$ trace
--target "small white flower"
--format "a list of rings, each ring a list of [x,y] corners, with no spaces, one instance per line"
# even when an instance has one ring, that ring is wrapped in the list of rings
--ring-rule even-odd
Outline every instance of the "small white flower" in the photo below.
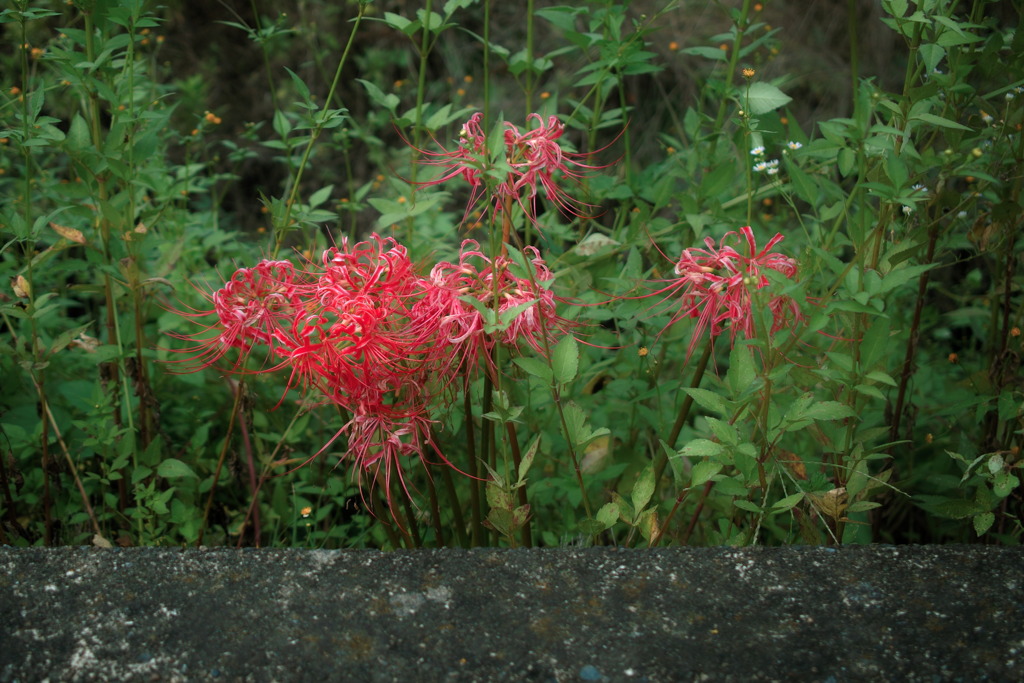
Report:
[[[980,113],[982,120],[986,123],[990,123],[993,121],[993,117],[985,111],[981,111]]]
[[[914,184],[911,189],[915,192],[919,192],[927,194],[928,189],[925,185],[921,184]]]
[[[764,161],[760,161],[753,166],[753,172],[762,172],[766,171],[769,167],[768,163]]]
[[[795,151],[799,149],[803,146],[801,142],[795,141],[789,141],[787,144],[788,149]]]
[[[765,151],[765,146],[758,146],[751,149],[750,154],[754,156],[760,157],[764,155]]]
[[[1004,97],[1006,101],[1010,101],[1014,99],[1015,95],[1011,92],[1007,92]]]
[[[966,210],[962,210],[958,212],[957,217],[961,219],[965,219],[967,216],[967,212]]]
[[[902,211],[904,215],[909,216],[914,210],[913,208],[907,205],[903,205],[902,207]]]
[[[779,164],[779,160],[777,159],[773,159],[767,162],[767,163],[770,168],[777,168]]]
[[[771,167],[767,169],[767,174],[770,175],[774,175],[778,173],[778,168],[776,167]]]

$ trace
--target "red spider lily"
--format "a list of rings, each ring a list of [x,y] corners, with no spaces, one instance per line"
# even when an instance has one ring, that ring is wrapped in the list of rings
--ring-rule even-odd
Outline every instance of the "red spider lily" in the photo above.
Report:
[[[556,314],[554,294],[547,287],[555,278],[534,247],[525,247],[524,252],[533,268],[532,279],[515,275],[512,270],[513,260],[507,256],[500,256],[493,260],[483,254],[474,240],[466,240],[462,245],[459,264],[441,262],[431,270],[432,291],[420,304],[433,311],[438,321],[437,329],[447,347],[446,351],[455,369],[474,364],[481,356],[490,359],[489,349],[497,342],[515,346],[523,341],[542,354],[572,325]],[[495,335],[487,335],[485,318],[480,308],[495,310],[500,321],[502,314],[512,315]],[[468,298],[475,299],[480,305],[474,305]],[[517,313],[508,313],[517,308]]]
[[[539,114],[533,113],[527,117],[527,125],[536,120],[537,128],[523,132],[511,122],[505,122],[504,140],[507,166],[510,170],[505,180],[497,183],[491,190],[491,198],[496,210],[503,210],[506,199],[513,199],[520,204],[528,217],[535,222],[538,187],[542,187],[548,197],[566,214],[582,217],[591,206],[572,197],[558,184],[560,180],[567,179],[578,186],[586,171],[603,168],[582,163],[590,154],[565,152],[558,142],[564,132],[564,126],[556,116],[549,116],[546,123]],[[484,191],[484,177],[489,165],[487,138],[480,125],[483,116],[477,112],[462,127],[458,149],[437,151],[416,150],[429,159],[423,163],[442,167],[443,171],[437,178],[420,184],[426,186],[440,184],[460,175],[468,181],[473,190],[465,212],[467,216]]]
[[[309,286],[310,305],[318,316],[315,323],[317,341],[322,345],[322,365],[310,365],[311,370],[324,373],[312,383],[326,388],[331,399],[347,406],[362,399],[366,391],[396,390],[423,375],[435,345],[435,328],[417,313],[416,304],[428,290],[426,281],[417,275],[405,249],[391,238],[374,237],[350,247],[347,241],[323,253],[324,270]]]
[[[557,172],[578,186],[586,171],[604,168],[582,163],[589,155],[565,152],[557,142],[564,132],[564,126],[556,116],[549,116],[546,125],[539,114],[533,113],[527,116],[527,129],[530,121],[535,120],[539,126],[522,134],[516,126],[506,122],[505,140],[508,153],[508,161],[513,170],[508,182],[508,193],[522,203],[524,189],[529,203],[529,211],[524,205],[524,211],[531,217],[536,217],[536,200],[538,184],[543,187],[548,197],[567,215],[584,216],[582,209],[592,207],[569,196],[554,179]],[[583,168],[584,172],[575,171],[570,167]]]
[[[192,372],[215,364],[233,348],[238,348],[243,352],[229,370],[237,371],[253,345],[263,344],[273,349],[281,336],[281,330],[290,328],[292,316],[303,310],[303,303],[299,293],[301,287],[291,262],[264,260],[252,268],[239,268],[221,289],[204,296],[212,302],[213,310],[206,311],[194,310],[190,312],[176,311],[182,316],[195,319],[216,315],[217,321],[194,335],[171,335],[177,338],[199,342],[194,346],[184,349],[183,353],[198,352],[191,359],[175,361],[194,365],[186,371]],[[217,333],[209,337],[211,331]]]
[[[737,333],[741,331],[749,340],[755,333],[752,311],[753,292],[768,285],[769,281],[762,271],[766,269],[775,270],[790,278],[795,277],[797,267],[796,260],[770,250],[784,238],[778,233],[758,252],[752,229],[748,226],[726,234],[720,241],[717,248],[710,237],[705,239],[706,248],[688,248],[683,251],[674,269],[677,279],[648,296],[681,293],[677,310],[666,328],[684,317],[697,318],[696,326],[687,350],[687,362],[708,327],[712,338],[722,333],[724,323],[729,323],[731,344],[735,343]],[[803,316],[796,302],[785,296],[773,296],[768,304],[773,316],[772,334],[790,322],[800,320]],[[749,256],[744,256],[726,242],[741,235],[748,245]]]

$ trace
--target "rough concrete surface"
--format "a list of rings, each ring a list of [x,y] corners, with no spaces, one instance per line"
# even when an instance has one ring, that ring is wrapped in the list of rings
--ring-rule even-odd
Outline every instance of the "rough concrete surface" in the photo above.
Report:
[[[156,549],[0,549],[0,682],[52,680],[91,681],[768,681],[1024,681],[1024,553],[1021,549],[945,546],[842,548],[684,548],[645,551],[624,549],[355,551]]]

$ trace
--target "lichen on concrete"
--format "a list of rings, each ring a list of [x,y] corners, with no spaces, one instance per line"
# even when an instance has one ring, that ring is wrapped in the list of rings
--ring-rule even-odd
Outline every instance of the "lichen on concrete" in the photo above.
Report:
[[[1024,681],[1024,553],[1020,549],[965,546],[872,546],[843,548],[686,548],[651,550],[616,549],[356,551],[173,549],[0,549],[0,682],[50,680],[90,681],[295,680],[412,681],[737,681],[760,680],[880,681]]]

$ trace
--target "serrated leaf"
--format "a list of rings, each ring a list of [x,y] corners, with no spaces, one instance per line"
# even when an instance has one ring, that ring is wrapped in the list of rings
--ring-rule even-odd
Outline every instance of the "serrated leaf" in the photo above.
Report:
[[[1020,483],[1019,478],[1005,470],[995,475],[992,480],[994,493],[1000,498],[1004,498],[1010,494]]]
[[[512,532],[513,514],[511,509],[493,508],[488,512],[487,519],[487,523],[494,529],[505,536],[511,536]]]
[[[152,472],[151,468],[144,466],[139,466],[131,470],[131,482],[133,485],[138,483],[148,477]]]
[[[793,99],[775,86],[764,82],[757,82],[751,84],[745,94],[747,108],[752,115],[761,115],[779,108],[789,103]]]
[[[847,513],[861,512],[881,507],[881,503],[870,501],[858,501],[849,505],[847,509]]]
[[[540,436],[538,435],[532,442],[523,455],[517,471],[519,483],[524,481],[538,451],[540,443]]]
[[[880,401],[884,401],[886,400],[884,395],[878,388],[871,385],[863,384],[857,384],[854,388],[858,393],[875,399]]]
[[[974,516],[972,522],[977,536],[981,536],[989,530],[995,521],[995,517],[993,513],[989,512],[985,512]]]
[[[897,385],[896,381],[887,373],[880,371],[874,371],[867,373],[866,378],[867,379],[894,387],[898,386]]]
[[[575,377],[578,370],[579,356],[578,345],[573,335],[566,335],[559,342],[552,351],[552,368],[555,380],[562,384],[570,383]]]
[[[856,412],[848,405],[835,401],[822,401],[809,406],[804,413],[804,417],[819,420],[838,420],[856,416]]]
[[[757,375],[753,360],[752,349],[738,343],[730,353],[730,365],[726,377],[726,383],[729,388],[731,397],[735,399],[751,386],[757,378]]]
[[[762,512],[761,508],[751,501],[744,499],[733,499],[733,505],[738,508],[747,511],[755,513],[760,513]]]
[[[526,504],[515,508],[512,512],[512,521],[513,531],[522,528],[528,520],[530,511],[530,505]]]
[[[582,534],[588,536],[593,536],[602,532],[608,528],[602,521],[595,519],[583,519],[578,524],[578,531]]]
[[[709,481],[722,470],[723,466],[722,462],[708,460],[699,462],[694,465],[691,471],[691,486],[694,487],[700,486]]]
[[[412,22],[408,19],[392,12],[384,12],[384,22],[391,27],[403,32],[406,32]]]
[[[726,421],[711,417],[706,418],[708,426],[718,441],[723,444],[729,444],[736,445],[739,441],[739,435],[735,426]]]
[[[798,492],[785,497],[772,505],[772,511],[775,513],[779,513],[787,511],[791,509],[801,501],[804,497],[804,492]]]
[[[652,466],[647,466],[639,476],[634,485],[631,494],[631,498],[634,510],[639,512],[643,510],[651,500],[655,487],[655,478]]]
[[[700,407],[716,413],[720,415],[724,415],[728,412],[727,407],[726,400],[718,394],[710,390],[697,388],[684,388],[683,391],[687,393]]]
[[[197,478],[196,473],[185,463],[180,460],[173,458],[169,458],[162,461],[157,469],[157,474],[162,477],[168,479],[188,477],[193,478]]]
[[[683,448],[678,451],[679,455],[685,457],[697,457],[716,456],[723,452],[724,445],[705,439],[694,439],[687,443]]]
[[[611,528],[619,520],[619,508],[617,504],[613,502],[608,502],[596,514],[597,521],[601,523],[603,527],[601,531]]]
[[[621,243],[601,233],[594,233],[589,235],[585,238],[575,247],[574,251],[582,256],[590,256],[605,248],[619,246]]]
[[[547,363],[539,359],[526,357],[515,357],[513,362],[528,374],[537,377],[550,383],[553,376],[551,368]]]

